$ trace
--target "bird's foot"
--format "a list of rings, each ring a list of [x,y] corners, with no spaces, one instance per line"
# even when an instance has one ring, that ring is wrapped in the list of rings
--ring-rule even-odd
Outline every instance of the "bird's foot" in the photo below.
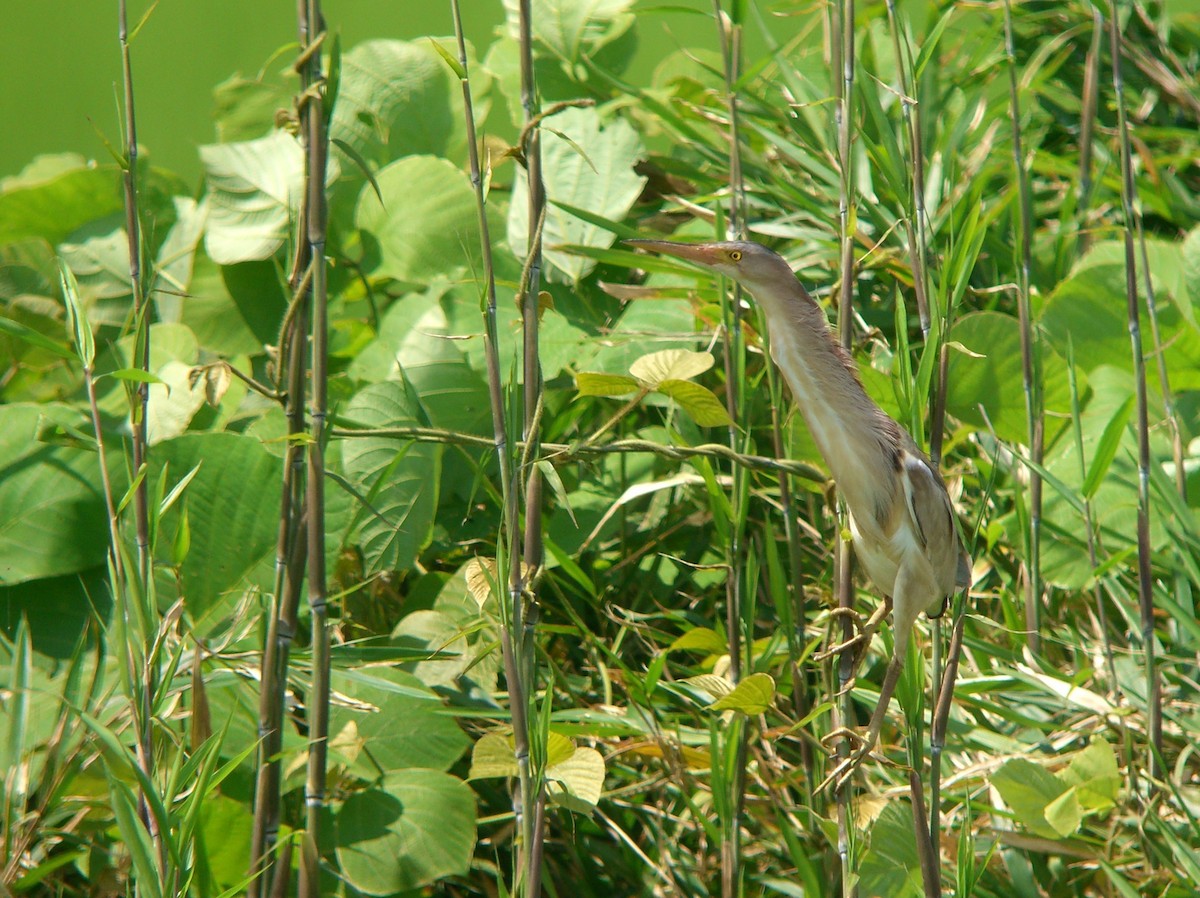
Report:
[[[834,618],[841,617],[849,618],[856,631],[856,635],[813,655],[813,661],[822,662],[830,658],[841,654],[851,649],[862,645],[870,639],[874,632],[874,628],[864,625],[862,616],[853,608],[837,607],[829,611],[830,616]]]
[[[856,744],[854,750],[845,758],[841,760],[833,770],[819,785],[816,791],[820,792],[831,785],[838,789],[845,785],[856,769],[868,758],[887,764],[888,760],[874,751],[878,738],[869,733],[866,737],[847,727],[841,727],[832,731],[821,739],[822,743],[827,745],[838,740],[842,740]]]

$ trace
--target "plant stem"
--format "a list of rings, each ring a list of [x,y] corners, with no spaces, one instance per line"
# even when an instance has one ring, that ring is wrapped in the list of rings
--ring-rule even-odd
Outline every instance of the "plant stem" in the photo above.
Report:
[[[306,501],[308,596],[311,617],[312,685],[306,704],[309,729],[308,763],[305,790],[305,830],[300,869],[299,893],[302,898],[317,898],[320,894],[320,862],[321,826],[326,807],[326,774],[330,689],[330,657],[325,560],[325,499],[324,495],[327,400],[327,286],[325,252],[327,222],[325,189],[328,141],[321,50],[325,29],[319,0],[298,0],[302,97],[300,113],[306,153],[304,231],[312,272],[311,303],[311,375],[312,389],[310,435],[307,446]]]
[[[1031,318],[1030,299],[1030,283],[1032,259],[1032,201],[1022,145],[1021,116],[1014,45],[1011,0],[1004,0],[1005,47],[1009,82],[1014,163],[1018,186],[1019,217],[1018,306],[1027,430],[1031,456],[1036,464],[1041,465],[1043,460],[1044,418],[1039,356]],[[1036,470],[1030,470],[1030,510],[1028,559],[1025,565],[1025,612],[1028,647],[1035,654],[1039,651],[1040,641],[1039,622],[1042,593],[1040,574],[1040,541],[1042,498],[1042,480]]]
[[[1135,226],[1134,205],[1135,189],[1129,128],[1124,104],[1119,23],[1114,0],[1109,22],[1110,47],[1113,83],[1118,119],[1122,175],[1122,201],[1128,326],[1135,379],[1138,450],[1138,495],[1137,528],[1139,602],[1141,618],[1143,650],[1145,654],[1146,697],[1149,721],[1148,757],[1146,767],[1153,779],[1160,778],[1163,748],[1161,680],[1156,660],[1154,625],[1154,610],[1149,523],[1149,479],[1150,459],[1146,377],[1140,325],[1134,233]]]

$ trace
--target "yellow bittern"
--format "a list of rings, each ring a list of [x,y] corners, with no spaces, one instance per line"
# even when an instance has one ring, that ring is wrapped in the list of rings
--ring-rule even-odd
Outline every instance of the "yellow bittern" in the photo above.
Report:
[[[877,742],[889,702],[902,670],[912,628],[921,610],[936,615],[956,589],[970,584],[970,561],[958,538],[949,494],[937,470],[905,429],[883,412],[864,390],[854,361],[832,334],[825,314],[800,283],[783,257],[761,245],[742,241],[693,244],[656,240],[627,240],[631,245],[691,262],[737,281],[754,297],[766,316],[772,357],[787,382],[812,435],[846,503],[854,548],[871,581],[891,600],[895,645],[877,704],[859,748],[829,778],[842,778],[869,754]],[[865,638],[886,612],[886,603],[865,630]]]

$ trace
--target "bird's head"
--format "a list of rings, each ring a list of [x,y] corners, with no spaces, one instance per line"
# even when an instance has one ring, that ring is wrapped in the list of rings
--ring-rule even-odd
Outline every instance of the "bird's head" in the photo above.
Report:
[[[645,250],[675,257],[714,271],[739,282],[762,304],[768,307],[791,296],[803,293],[790,267],[784,259],[773,251],[757,243],[745,241],[726,241],[694,244],[659,240],[629,239],[625,243]]]

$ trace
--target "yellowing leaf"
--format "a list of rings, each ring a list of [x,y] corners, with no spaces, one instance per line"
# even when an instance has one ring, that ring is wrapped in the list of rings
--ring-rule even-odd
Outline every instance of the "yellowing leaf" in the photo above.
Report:
[[[711,654],[723,654],[727,649],[726,643],[723,636],[710,628],[694,628],[681,635],[669,646],[668,651],[673,651],[683,649],[692,649],[701,650]]]
[[[568,758],[549,767],[546,772],[548,791],[552,799],[572,810],[583,813],[590,813],[601,797],[605,773],[604,759],[597,750],[587,747],[579,747]]]
[[[496,733],[488,733],[481,737],[473,746],[471,766],[468,775],[468,779],[475,779],[499,777],[514,777],[519,774],[514,750],[509,737]]]
[[[682,680],[683,683],[704,691],[715,699],[720,699],[733,691],[733,684],[723,677],[713,674],[703,674]]]
[[[576,387],[581,396],[620,396],[635,392],[638,388],[638,383],[634,378],[624,375],[590,372],[582,372],[576,375]]]
[[[774,703],[775,683],[772,677],[765,673],[755,673],[739,682],[733,691],[715,701],[710,707],[714,710],[732,709],[750,715],[762,714]]]
[[[681,349],[672,349],[655,352],[641,357],[630,366],[630,373],[647,387],[657,389],[665,380],[687,380],[705,372],[713,366],[714,362],[713,356],[707,352],[697,352]]]
[[[657,390],[673,398],[698,425],[705,427],[728,426],[732,423],[724,406],[713,392],[702,386],[693,382],[671,379],[660,383]]]

